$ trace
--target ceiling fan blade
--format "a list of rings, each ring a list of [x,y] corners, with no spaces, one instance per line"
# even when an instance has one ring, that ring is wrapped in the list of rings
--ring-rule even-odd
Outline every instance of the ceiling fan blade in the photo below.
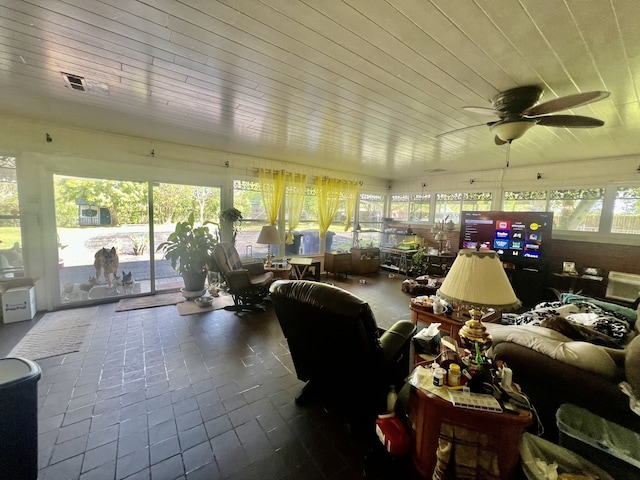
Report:
[[[454,134],[470,129],[479,127],[483,127],[487,125],[486,123],[481,123],[483,124],[480,124],[464,127],[457,129],[441,133],[436,135],[435,138],[438,138]]]
[[[551,115],[549,116],[534,117],[538,125],[550,127],[582,128],[590,128],[599,127],[604,125],[604,121],[592,117],[568,115]]]
[[[494,137],[494,141],[496,145],[503,145],[509,143],[511,143],[500,139],[497,135]]]
[[[531,116],[543,115],[560,111],[591,103],[597,101],[604,99],[610,96],[610,92],[602,91],[590,91],[592,92],[587,92],[570,95],[551,100],[532,107],[523,112],[524,115]]]
[[[482,107],[467,106],[463,106],[462,108],[467,111],[473,113],[484,115],[488,115],[496,117],[500,117],[502,114],[501,112],[494,110],[490,108]]]

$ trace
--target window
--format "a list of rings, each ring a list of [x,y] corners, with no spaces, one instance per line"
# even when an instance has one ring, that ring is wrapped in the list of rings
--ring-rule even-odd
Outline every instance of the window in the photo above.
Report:
[[[410,196],[408,195],[393,194],[391,197],[390,210],[391,214],[391,218],[395,221],[407,221],[409,218],[409,208]]]
[[[380,241],[379,237],[379,233],[381,229],[381,223],[384,216],[384,206],[385,196],[376,194],[365,194],[363,193],[359,195],[359,208],[357,220],[360,230],[358,231],[357,242],[361,247],[372,246],[379,246]]]
[[[0,239],[3,243],[0,247],[0,278],[8,278],[20,276],[24,276],[23,265],[21,233],[20,212],[18,200],[18,187],[16,175],[16,159],[12,157],[0,157]]]
[[[640,234],[640,187],[632,188],[628,187],[617,188],[613,214],[613,222],[611,230],[612,233],[631,234]]]
[[[299,228],[302,238],[302,254],[316,254],[320,252],[319,234],[318,207],[317,194],[314,187],[307,187],[305,196]],[[326,251],[330,251],[332,247],[333,233],[333,229],[330,227],[325,238],[326,243],[325,245]]]
[[[353,244],[353,235],[352,230],[357,225],[353,222],[356,220],[352,218],[352,226],[349,230],[345,231],[344,227],[344,223],[346,220],[346,211],[345,202],[342,197],[339,202],[337,211],[333,219],[331,226],[327,232],[326,241],[326,251],[339,250],[349,251]],[[329,233],[333,231],[333,235]],[[319,249],[318,252],[313,253],[319,253]]]
[[[599,224],[603,205],[604,191],[603,187],[593,189],[555,190],[549,192],[549,209],[554,212],[554,228],[562,230],[594,232],[599,231]]]
[[[546,211],[547,205],[547,191],[506,191],[504,194],[503,211]]]
[[[258,237],[261,227],[268,223],[267,216],[262,200],[262,196],[260,183],[256,181],[233,180],[233,207],[239,210],[242,214],[243,218],[236,237],[236,249],[241,257],[249,257],[259,254],[266,254],[267,249],[265,245],[259,245],[255,243]]]
[[[440,222],[447,218],[456,224],[460,224],[460,211],[491,211],[492,195],[490,192],[471,192],[469,193],[452,193],[446,194],[442,193],[436,194],[435,215],[435,221]]]
[[[417,194],[415,195],[411,195],[409,203],[409,221],[414,222],[429,222],[430,204],[430,194]]]

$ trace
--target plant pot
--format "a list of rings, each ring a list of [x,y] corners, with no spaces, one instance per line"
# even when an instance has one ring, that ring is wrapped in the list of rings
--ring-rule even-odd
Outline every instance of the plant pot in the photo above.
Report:
[[[204,290],[204,287],[206,278],[206,274],[202,273],[196,273],[186,272],[181,274],[185,285],[184,289],[187,291],[195,291]]]

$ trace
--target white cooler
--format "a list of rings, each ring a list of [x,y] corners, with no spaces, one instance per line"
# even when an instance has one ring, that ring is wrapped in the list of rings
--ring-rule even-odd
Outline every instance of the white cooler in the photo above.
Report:
[[[8,289],[2,293],[2,311],[3,323],[11,323],[21,321],[30,320],[34,318],[36,311],[36,307],[34,290],[34,286],[22,286]]]

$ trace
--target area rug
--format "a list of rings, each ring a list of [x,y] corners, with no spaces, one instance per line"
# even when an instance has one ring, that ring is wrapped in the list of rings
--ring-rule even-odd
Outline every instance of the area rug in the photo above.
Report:
[[[157,294],[140,297],[124,299],[121,299],[116,307],[115,311],[119,312],[124,311],[148,308],[170,305],[174,305],[185,300],[183,296],[180,292],[173,292],[171,293]]]
[[[35,360],[76,352],[82,347],[85,337],[97,313],[97,307],[84,308],[48,313],[41,319],[9,353],[8,357],[20,357]]]
[[[231,295],[221,295],[213,299],[211,306],[205,307],[200,307],[193,301],[186,301],[178,303],[177,306],[179,315],[188,315],[202,313],[220,309],[234,304]]]

